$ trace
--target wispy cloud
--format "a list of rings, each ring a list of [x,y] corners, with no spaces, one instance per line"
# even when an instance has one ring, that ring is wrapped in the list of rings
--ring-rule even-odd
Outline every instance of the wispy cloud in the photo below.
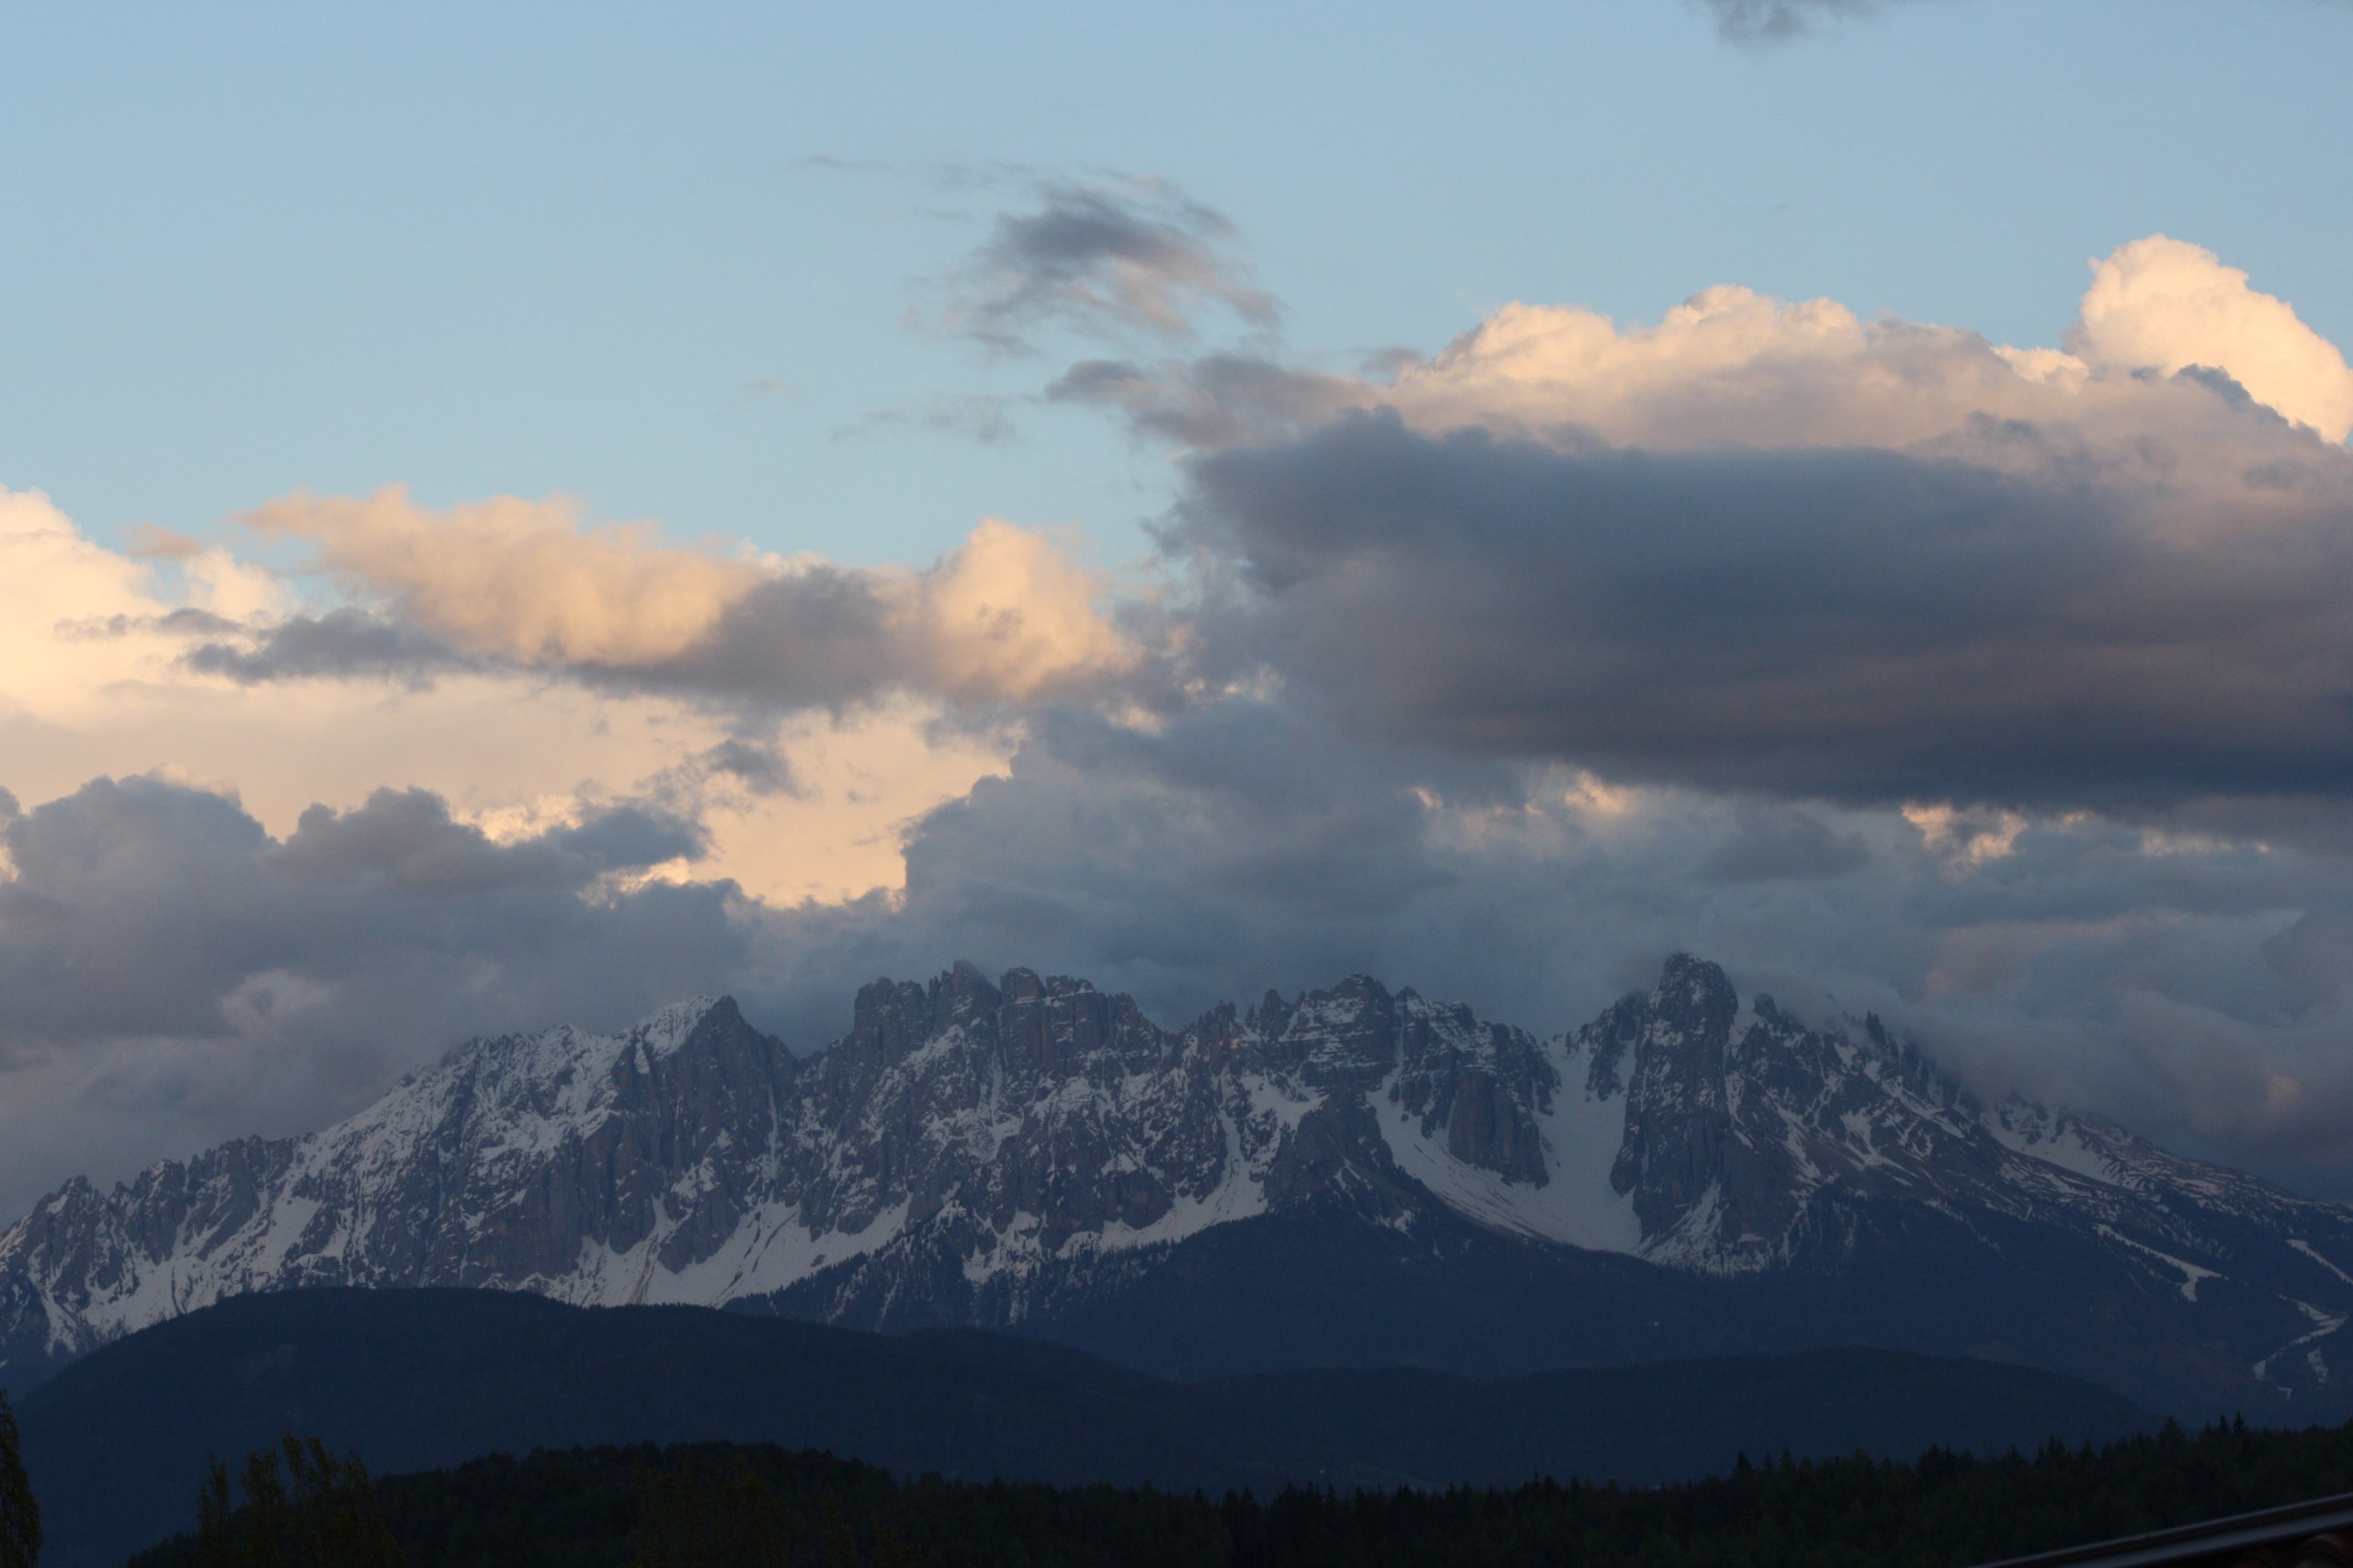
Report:
[[[1714,17],[1719,34],[1728,41],[1749,46],[1771,45],[1801,37],[1829,22],[1869,16],[1880,10],[1883,0],[1695,0]]]
[[[1251,327],[1271,327],[1280,317],[1277,301],[1255,284],[1234,249],[1234,228],[1223,215],[1190,199],[1166,180],[1135,177],[1096,185],[1050,181],[1034,188],[1034,206],[997,215],[984,242],[963,270],[946,284],[947,302],[915,320],[1006,352],[1029,351],[1040,333],[1058,328],[1089,338],[1185,340],[1197,335],[1205,313],[1222,309]]]
[[[1010,412],[1016,404],[1032,400],[1016,395],[941,393],[915,403],[878,410],[831,432],[830,439],[839,441],[871,437],[895,432],[915,431],[962,437],[984,445],[995,445],[1017,439],[1019,432]]]

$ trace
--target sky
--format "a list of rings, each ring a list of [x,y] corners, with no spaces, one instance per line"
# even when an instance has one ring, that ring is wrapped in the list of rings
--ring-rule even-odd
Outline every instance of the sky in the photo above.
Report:
[[[1573,1028],[1686,949],[1821,1019],[1876,1010],[1982,1093],[2040,1096],[2324,1196],[2353,1198],[2353,270],[2345,182],[2353,7],[2337,0],[1639,0],[1550,6],[1073,7],[17,7],[0,35],[0,1210],[236,1135],[318,1127],[466,1036],[555,1022],[615,1027],[683,995],[724,991],[802,1051],[838,1033],[858,983],[974,961],[1088,975],[1176,1023],[1215,1002],[1369,971],[1549,1034]]]

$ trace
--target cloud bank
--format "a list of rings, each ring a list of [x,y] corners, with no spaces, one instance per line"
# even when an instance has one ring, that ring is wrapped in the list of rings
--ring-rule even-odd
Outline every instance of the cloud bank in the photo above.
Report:
[[[1973,1081],[2100,1109],[2197,1151],[2353,1193],[2353,867],[2352,460],[2343,358],[2282,302],[2204,249],[2154,235],[2097,260],[2070,328],[2044,347],[1718,286],[1642,324],[1572,306],[1508,305],[1435,352],[1351,376],[1234,347],[1183,358],[1187,324],[1245,310],[1207,218],[1122,191],[1111,215],[1060,195],[1000,225],[966,300],[1008,342],[1075,326],[1122,345],[1062,372],[1048,396],[1107,411],[1176,460],[1154,570],[1123,580],[1089,567],[1076,540],[989,519],[931,563],[869,569],[597,524],[558,499],[426,508],[402,492],[267,502],[226,544],[150,538],[135,554],[97,546],[38,494],[0,494],[0,994],[32,1000],[0,1011],[0,1187],[21,1200],[89,1159],[129,1162],[236,1131],[309,1125],[468,1032],[570,1018],[610,1025],[681,993],[726,988],[804,1050],[836,1033],[856,983],[970,959],[1091,974],[1175,1022],[1213,1001],[1369,970],[1550,1033],[1579,1023],[1677,948],[1703,951],[1805,1011],[1878,1010]],[[272,571],[239,553],[248,537],[305,557]]]

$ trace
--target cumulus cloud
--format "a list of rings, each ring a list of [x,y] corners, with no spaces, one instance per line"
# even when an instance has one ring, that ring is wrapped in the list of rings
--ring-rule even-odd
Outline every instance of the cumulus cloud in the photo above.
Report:
[[[2251,288],[2245,271],[2226,266],[2210,250],[2159,234],[2131,243],[2093,264],[2095,278],[2082,301],[2078,325],[2069,334],[2069,346],[2088,363],[2173,372],[2193,366],[2219,368],[2257,401],[2339,443],[2353,430],[2353,371],[2337,347],[2305,324],[2288,302]]]
[[[1228,351],[1188,361],[1086,360],[1072,368],[1048,390],[1049,399],[1109,407],[1143,432],[1197,449],[1289,439],[1321,426],[1347,409],[1391,409],[1416,430],[1480,429],[1567,444],[1582,440],[1653,448],[1870,446],[1908,448],[1954,436],[1988,418],[2059,428],[2115,446],[2163,437],[2228,453],[2242,437],[2213,416],[2213,396],[2227,390],[2340,440],[2349,403],[2343,358],[2281,301],[2248,288],[2246,277],[2197,248],[2153,235],[2099,260],[2063,349],[1998,346],[1968,330],[1891,318],[1866,322],[1836,300],[1779,301],[1734,284],[1706,288],[1648,324],[1622,324],[1590,308],[1511,302],[1429,358],[1399,357],[1381,377],[1339,376]]]
[[[105,687],[139,670],[142,650],[126,638],[75,637],[76,630],[121,628],[124,631],[150,628],[173,608],[153,595],[148,567],[89,541],[41,492],[0,492],[0,718],[15,715],[57,721],[86,710]]]
[[[954,281],[934,324],[1002,351],[1028,351],[1036,334],[1050,328],[1115,337],[1189,338],[1204,312],[1218,306],[1252,326],[1271,326],[1280,314],[1273,299],[1255,286],[1233,249],[1233,226],[1222,214],[1189,199],[1163,179],[1133,178],[1112,185],[1052,184],[1041,188],[1033,210],[1000,214],[970,266]]]

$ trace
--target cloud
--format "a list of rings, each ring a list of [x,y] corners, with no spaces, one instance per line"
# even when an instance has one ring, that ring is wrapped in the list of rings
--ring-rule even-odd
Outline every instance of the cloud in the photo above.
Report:
[[[1751,46],[1781,42],[1810,33],[1826,22],[1872,15],[1879,9],[1879,0],[1699,0],[1714,17],[1720,35],[1729,41]]]
[[[2340,443],[2353,431],[2353,371],[2337,347],[2307,326],[2286,301],[2250,288],[2247,273],[2222,264],[2211,251],[2159,234],[2131,243],[2093,264],[2094,282],[2082,299],[2078,325],[2069,334],[2069,347],[2088,363],[2173,372],[2195,366],[2220,369],[2257,401]]]
[[[2240,443],[2239,428],[2212,417],[2217,391],[2340,437],[2345,370],[2338,351],[2304,327],[2286,303],[2247,289],[2245,275],[2159,235],[2122,246],[2100,262],[2066,339],[2075,351],[1999,346],[1966,330],[1892,318],[1866,322],[1835,300],[1779,301],[1732,284],[1697,292],[1653,324],[1623,325],[1586,307],[1509,303],[1430,357],[1397,357],[1381,377],[1344,377],[1227,351],[1188,361],[1087,360],[1072,367],[1046,392],[1050,400],[1107,406],[1142,432],[1197,449],[1291,439],[1350,409],[1392,409],[1414,429],[1479,429],[1563,444],[1585,440],[1655,449],[1852,446],[1908,448],[1961,435],[1985,419],[2061,427],[2120,447],[2156,435],[2205,448]]]
[[[140,650],[126,639],[75,638],[74,629],[108,627],[119,616],[124,630],[154,624],[172,608],[153,595],[151,568],[86,540],[44,494],[0,490],[0,716],[19,715],[55,721],[86,710],[106,685],[129,676],[139,666]]]
[[[1256,287],[1231,248],[1233,227],[1222,214],[1188,199],[1165,180],[1133,178],[1109,185],[1048,184],[1040,188],[1034,210],[1000,214],[967,269],[950,284],[949,298],[932,324],[1003,352],[1029,351],[1037,334],[1051,328],[1093,336],[1185,339],[1195,335],[1202,312],[1218,306],[1252,326],[1271,327],[1280,315],[1274,299]]]
[[[418,506],[396,485],[367,497],[291,496],[256,508],[244,520],[262,539],[297,539],[316,546],[322,566],[350,585],[383,595],[407,618],[447,637],[459,648],[529,665],[563,664],[643,664],[675,656],[702,638],[726,608],[756,589],[765,575],[757,562],[664,544],[650,525],[585,528],[574,507],[561,499],[531,502],[507,496],[437,511]]]
[[[1236,674],[1254,661],[1370,733],[1469,752],[1571,761],[1610,777],[1893,804],[1911,800],[2128,808],[2169,805],[2203,795],[2346,795],[2353,775],[2353,637],[2336,585],[2353,578],[2353,458],[2278,429],[2249,431],[2239,456],[2300,462],[2309,488],[2283,494],[2235,473],[2189,473],[2169,454],[2088,453],[2067,440],[1993,425],[1936,453],[1805,449],[1682,453],[1560,447],[1473,431],[1425,435],[1389,413],[1348,415],[1294,443],[1212,453],[1197,460],[1174,542],[1219,566],[1200,641]]]
[[[900,881],[899,826],[1003,763],[1008,687],[1047,698],[1127,677],[1070,666],[1095,650],[1116,664],[1130,655],[1119,632],[1086,613],[1104,584],[1048,538],[1004,525],[926,571],[856,574],[809,562],[801,578],[847,577],[866,615],[831,681],[752,661],[736,689],[710,685],[722,670],[522,664],[472,650],[404,615],[398,579],[381,590],[355,576],[336,597],[306,584],[306,608],[234,619],[197,606],[221,600],[187,564],[219,558],[233,581],[253,570],[218,547],[196,543],[130,557],[92,541],[38,494],[0,494],[0,784],[34,804],[71,793],[92,777],[165,773],[233,792],[268,833],[289,835],[315,801],[352,809],[383,785],[428,788],[500,840],[533,835],[633,800],[662,800],[706,827],[706,852],[660,875],[737,879],[760,897],[842,899]],[[509,562],[478,551],[470,566],[507,595],[527,590],[532,554]],[[271,605],[292,599],[291,584],[271,576]],[[418,509],[426,551],[438,515]],[[744,613],[779,608],[756,592]],[[790,678],[809,680],[796,707]]]
[[[1094,359],[1071,368],[1047,395],[1114,408],[1139,431],[1187,448],[1186,488],[1165,536],[1173,558],[1197,574],[1199,676],[1211,686],[1269,678],[1392,741],[1574,763],[1613,777],[1841,800],[2183,810],[2199,799],[2342,797],[2353,757],[2353,639],[2327,588],[2352,569],[2353,457],[2333,440],[2337,351],[2207,253],[2153,237],[2099,262],[2065,349],[2008,347],[1956,327],[1861,318],[1834,301],[1779,301],[1733,285],[1703,290],[1653,324],[1623,325],[1586,308],[1508,304],[1435,354],[1353,378],[1226,352],[1176,364]]]
[[[991,517],[928,569],[847,568],[812,558],[756,557],[668,544],[652,526],[589,528],[567,502],[503,498],[441,510],[420,507],[396,486],[365,498],[294,496],[267,505],[247,518],[261,537],[307,540],[346,590],[378,606],[291,618],[266,631],[253,648],[211,644],[193,655],[193,668],[245,682],[373,674],[420,682],[469,659],[564,675],[583,681],[780,710],[852,707],[912,690],[972,704],[1022,702],[1112,683],[1137,667],[1142,655],[1111,619],[1109,581],[1073,560],[1054,537]]]
[[[422,687],[440,674],[482,667],[482,662],[457,652],[449,643],[407,623],[345,606],[320,615],[296,614],[264,629],[252,642],[213,641],[189,651],[186,665],[199,674],[219,676],[246,686],[297,679],[383,677]],[[231,624],[215,622],[203,629],[215,633],[240,630]]]
[[[111,1168],[205,1139],[306,1127],[376,1091],[386,1077],[473,1033],[543,1025],[560,1016],[617,1021],[741,974],[752,936],[724,886],[617,886],[615,877],[693,851],[696,827],[627,805],[504,845],[454,818],[441,799],[421,791],[381,791],[349,812],[313,809],[288,836],[275,840],[232,800],[159,778],[97,779],[71,795],[0,820],[12,873],[0,882],[0,1053],[12,1085],[0,1116],[0,1184],[19,1200],[63,1174],[60,1158]]]
[[[912,405],[878,410],[851,424],[835,428],[829,438],[838,442],[896,431],[914,430],[960,437],[984,445],[997,445],[1017,439],[1019,433],[1008,411],[1015,399],[988,394],[959,395],[938,394]]]
[[[502,953],[546,957],[560,933],[589,936],[605,905],[585,897],[603,877],[692,853],[699,829],[625,806],[505,845],[452,818],[445,801],[424,790],[380,790],[348,812],[314,806],[285,840],[274,840],[232,799],[160,778],[101,779],[17,816],[3,828],[15,876],[0,887],[0,928],[6,928],[6,1048],[18,1051],[116,1035],[217,1038],[232,1031],[224,1007],[238,988],[258,975],[281,972],[325,984],[368,983],[379,962],[475,971],[459,988],[477,996]]]
[[[1857,835],[1838,833],[1808,811],[1790,809],[1758,809],[1743,814],[1725,836],[1699,861],[1695,870],[1700,878],[1727,882],[1815,880],[1841,877],[1870,863],[1870,846]]]

